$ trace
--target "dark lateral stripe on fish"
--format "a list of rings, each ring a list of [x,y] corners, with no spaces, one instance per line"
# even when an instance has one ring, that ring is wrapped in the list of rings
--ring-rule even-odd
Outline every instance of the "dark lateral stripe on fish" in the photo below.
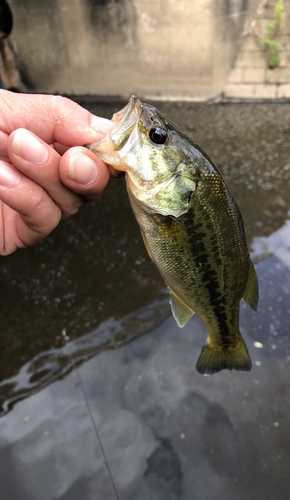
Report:
[[[205,243],[206,233],[201,230],[204,225],[200,222],[198,223],[193,223],[193,227],[191,227],[190,241],[193,258],[198,265],[202,259],[201,273],[203,285],[207,289],[210,301],[210,305],[216,317],[223,346],[226,350],[231,344],[230,333],[228,325],[226,320],[227,316],[223,302],[223,297],[219,290],[219,281],[217,273],[212,267],[209,261]],[[216,252],[214,252],[216,257],[218,257],[219,251],[217,243],[215,246]],[[195,216],[193,209],[191,215],[193,222],[194,222]]]

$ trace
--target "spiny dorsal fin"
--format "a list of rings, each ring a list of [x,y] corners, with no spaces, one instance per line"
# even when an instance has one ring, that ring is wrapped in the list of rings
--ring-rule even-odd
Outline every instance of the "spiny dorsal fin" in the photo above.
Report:
[[[169,287],[170,298],[170,302],[172,313],[177,323],[180,328],[184,327],[185,325],[195,312],[186,305],[174,294],[170,288]]]
[[[242,298],[255,312],[257,310],[258,302],[258,281],[255,269],[253,264],[251,260],[249,259],[248,281],[247,282],[246,289]]]

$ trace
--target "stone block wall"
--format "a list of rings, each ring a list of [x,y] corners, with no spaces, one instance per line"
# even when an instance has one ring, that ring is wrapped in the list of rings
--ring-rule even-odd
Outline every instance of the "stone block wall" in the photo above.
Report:
[[[277,40],[281,43],[282,50],[280,66],[274,69],[269,69],[267,65],[264,47],[262,42],[267,32],[267,24],[273,21],[275,8],[277,2],[265,1],[260,13],[256,13],[256,17],[252,18],[252,26],[247,30],[241,38],[241,46],[238,57],[230,74],[224,93],[226,97],[241,98],[267,98],[271,99],[276,98],[290,98],[290,0],[284,0],[285,18],[283,33]]]

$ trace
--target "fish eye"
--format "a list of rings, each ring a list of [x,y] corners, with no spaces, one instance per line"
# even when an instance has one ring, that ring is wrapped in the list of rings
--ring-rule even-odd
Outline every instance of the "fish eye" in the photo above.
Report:
[[[166,142],[167,136],[167,132],[164,128],[160,127],[154,127],[150,129],[149,133],[149,137],[153,143],[158,144],[163,144]]]

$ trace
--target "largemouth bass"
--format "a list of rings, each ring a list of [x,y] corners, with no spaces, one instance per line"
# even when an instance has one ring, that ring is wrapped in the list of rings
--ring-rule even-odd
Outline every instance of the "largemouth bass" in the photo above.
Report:
[[[87,146],[105,162],[117,170],[125,172],[129,199],[149,255],[159,270],[169,289],[172,313],[179,326],[183,327],[192,316],[196,312],[206,326],[208,337],[197,362],[196,369],[203,374],[212,374],[223,369],[249,371],[252,363],[239,329],[239,303],[242,298],[256,311],[258,302],[258,280],[247,247],[241,214],[223,179],[219,169],[205,152],[153,106],[141,102],[136,96],[132,95],[127,106],[112,117],[116,125],[112,132],[102,140]]]

